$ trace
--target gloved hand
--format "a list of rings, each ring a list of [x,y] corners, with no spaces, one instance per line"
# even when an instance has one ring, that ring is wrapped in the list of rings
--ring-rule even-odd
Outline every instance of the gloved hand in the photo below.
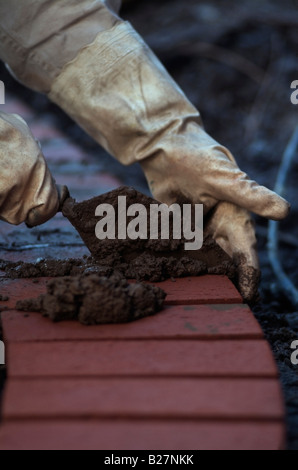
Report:
[[[203,203],[205,215],[215,207],[215,212],[209,218],[208,231],[228,254],[232,256],[238,266],[238,285],[245,300],[252,300],[256,295],[259,274],[255,235],[252,222],[247,210],[252,211],[262,216],[278,220],[286,217],[290,205],[275,193],[251,180],[240,170],[230,152],[215,141],[204,131],[198,111],[193,107],[153,54],[128,24],[122,23],[108,31],[99,34],[94,42],[79,53],[76,59],[65,66],[61,74],[54,80],[49,97],[58,104],[92,136],[122,163],[127,164],[139,161],[143,169],[154,197],[161,202],[171,204],[182,196],[194,203]]]
[[[209,213],[205,227],[205,231],[212,236],[221,247],[233,260],[237,268],[237,277],[236,281],[240,292],[245,301],[250,302],[257,300],[258,294],[258,287],[260,279],[260,274],[257,250],[257,242],[255,234],[254,223],[248,211],[234,204],[226,202],[220,202]]]
[[[36,226],[45,222],[56,214],[60,205],[67,195],[67,188],[62,186],[56,186],[47,166],[38,143],[34,138],[29,128],[24,120],[20,117],[14,114],[5,114],[0,111],[0,163],[1,167],[0,180],[0,218],[5,221],[15,225],[25,222],[30,227]]]
[[[61,9],[61,2],[51,2],[47,0],[19,2],[13,0],[9,3],[0,1],[0,53],[18,79],[32,88],[44,92],[109,152],[124,164],[140,161],[155,199],[170,204],[182,195],[194,203],[204,203],[205,215],[210,214],[207,229],[228,253],[239,261],[239,283],[247,290],[247,275],[245,280],[240,267],[245,265],[253,269],[257,266],[254,231],[247,210],[252,211],[262,216],[278,220],[286,216],[289,209],[288,203],[274,193],[252,181],[240,170],[230,152],[215,141],[204,131],[199,113],[168,74],[160,62],[132,27],[117,16],[118,0],[83,0],[78,8],[75,0],[65,0]],[[57,18],[57,22],[50,22],[50,29],[43,27],[47,18]],[[13,24],[16,28],[7,32],[7,25]],[[20,37],[25,47],[20,48]]]

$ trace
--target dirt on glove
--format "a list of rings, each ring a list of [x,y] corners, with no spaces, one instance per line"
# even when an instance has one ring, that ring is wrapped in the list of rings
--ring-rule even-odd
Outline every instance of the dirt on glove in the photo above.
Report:
[[[136,283],[130,284],[120,275],[112,275],[110,278],[94,274],[87,276],[82,275],[53,279],[47,283],[47,293],[42,295],[35,299],[22,300],[17,302],[16,308],[23,311],[34,312],[39,312],[48,317],[55,322],[67,320],[77,320],[81,323],[87,325],[130,322],[156,313],[161,310],[166,295],[163,290],[155,286]]]

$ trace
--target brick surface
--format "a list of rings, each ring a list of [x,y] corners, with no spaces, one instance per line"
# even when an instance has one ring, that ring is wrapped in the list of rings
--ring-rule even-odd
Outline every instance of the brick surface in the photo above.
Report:
[[[167,292],[166,305],[181,304],[206,304],[225,303],[230,304],[243,302],[242,297],[229,279],[225,276],[205,275],[207,276],[189,277],[178,279],[174,282],[171,280],[167,280],[161,283],[155,283],[153,284],[158,285]]]
[[[97,341],[30,343],[11,343],[7,344],[8,372],[8,377],[77,377],[100,376],[195,376],[218,377],[230,376],[237,377],[277,377],[277,370],[269,346],[265,340],[239,340],[201,341],[179,340],[156,341],[152,340],[144,341],[139,340],[113,341]]]
[[[51,278],[40,278],[35,280],[31,279],[18,279],[14,280],[6,279],[0,279],[0,294],[4,295],[9,297],[9,300],[4,302],[0,300],[0,307],[14,308],[17,301],[33,297],[37,297],[41,294],[46,293],[46,283]]]
[[[171,279],[154,285],[159,285],[167,294],[165,305],[175,305],[180,304],[184,305],[199,304],[229,304],[242,303],[242,298],[234,286],[228,278],[224,276],[212,276],[208,275],[199,277],[190,277],[178,279],[174,283]],[[37,285],[33,279],[0,280],[0,293],[4,295],[8,295],[10,298],[9,302],[1,303],[0,304],[10,308],[14,307],[17,300],[38,296],[46,291],[46,283],[49,278],[42,278]]]
[[[229,305],[219,305],[169,306],[156,315],[142,319],[138,321],[126,324],[102,325],[87,327],[75,322],[68,322],[54,323],[37,313],[24,314],[18,311],[8,311],[2,313],[2,322],[5,333],[5,339],[10,342],[23,341],[35,341],[38,337],[38,341],[116,339],[196,339],[244,338],[255,339],[262,338],[263,334],[257,321],[248,306],[235,304]]]
[[[54,324],[37,313],[25,317],[23,312],[9,311],[2,312],[8,370],[4,406],[5,421],[0,427],[0,449],[35,449],[174,450],[211,449],[275,450],[284,448],[283,408],[275,363],[268,345],[262,338],[261,329],[231,282],[225,276],[205,276],[164,282],[160,286],[168,293],[166,309],[158,315],[130,324],[86,327],[74,322]],[[7,94],[6,111],[17,112],[29,120],[34,135],[40,140],[51,170],[58,183],[67,184],[73,197],[83,200],[110,190],[121,184],[121,180],[102,165],[99,169],[96,155],[88,154],[78,145],[72,142],[54,125],[50,114],[36,117],[30,108]],[[79,257],[88,252],[86,248],[74,245],[76,240],[67,220],[59,214],[42,227],[40,240],[46,246],[20,250],[20,246],[37,243],[24,225],[13,227],[0,221],[0,259],[34,262],[38,258],[56,258]],[[10,296],[9,302],[0,302],[0,308],[14,309],[16,300],[37,296],[46,291],[46,278],[36,283],[31,280],[5,280],[3,271],[0,275],[0,294]],[[51,233],[59,228],[63,233],[63,242],[71,242],[69,247],[62,246],[59,239],[54,247]],[[6,251],[7,246],[20,251]]]
[[[97,421],[75,420],[70,422],[58,420],[43,422],[21,422],[4,424],[0,429],[0,450],[155,450],[276,450],[283,449],[285,440],[283,425],[279,423],[245,422],[189,422],[172,420],[167,422],[159,421],[113,421],[109,420]]]
[[[284,411],[278,382],[274,379],[187,379],[179,377],[175,379],[171,378],[111,379],[65,379],[21,380],[11,379],[7,385],[3,407],[3,420],[15,419],[76,418],[166,418],[211,419],[248,419],[252,420],[271,419],[282,419]]]

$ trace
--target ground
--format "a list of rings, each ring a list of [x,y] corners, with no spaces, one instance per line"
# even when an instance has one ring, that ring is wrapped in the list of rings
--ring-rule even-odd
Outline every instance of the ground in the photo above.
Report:
[[[241,168],[259,182],[273,189],[283,153],[297,123],[298,106],[293,105],[290,100],[292,81],[297,80],[298,14],[295,0],[254,0],[200,1],[190,0],[186,3],[179,0],[151,1],[144,2],[129,2],[123,7],[122,16],[130,21],[144,37],[191,100],[200,109],[207,131],[233,152]],[[117,187],[121,182],[149,194],[146,182],[138,165],[126,169],[109,156],[68,118],[45,98],[27,90],[12,79],[1,64],[0,75],[8,91],[11,110],[18,112],[29,122],[36,137],[40,138],[51,169],[58,181],[71,186],[73,195],[80,200],[96,194],[88,188],[88,178],[95,178],[98,183],[98,193]],[[290,363],[290,343],[298,338],[298,323],[297,306],[291,305],[280,289],[270,266],[267,253],[267,221],[256,216],[256,224],[262,273],[261,293],[262,301],[254,310],[273,348],[281,373],[288,414],[288,448],[298,450],[298,368]],[[52,230],[65,227],[59,217],[41,229],[30,232],[15,228],[13,233],[1,223],[1,245],[6,248],[2,257],[9,259],[21,245],[39,242],[40,249],[22,251],[22,258],[30,260],[47,256],[48,248],[41,245],[51,243],[51,256],[59,256],[53,244],[63,242],[74,257],[83,252],[79,241],[70,229],[58,232]],[[297,254],[298,216],[298,204],[296,196],[297,159],[291,169],[284,195],[292,204],[291,216],[280,225],[280,255],[285,269],[294,283],[298,284]]]

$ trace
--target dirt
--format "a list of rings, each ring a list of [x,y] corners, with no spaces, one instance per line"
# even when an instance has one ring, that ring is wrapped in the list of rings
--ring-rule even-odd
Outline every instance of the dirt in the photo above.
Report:
[[[35,264],[28,263],[12,264],[6,270],[14,277],[58,277],[47,284],[47,294],[41,296],[37,299],[29,299],[16,303],[19,310],[40,312],[54,321],[77,320],[83,324],[118,323],[132,321],[155,313],[161,309],[165,293],[157,287],[140,284],[128,284],[126,278],[141,280],[160,281],[170,277],[178,277],[210,273],[219,274],[227,274],[231,277],[235,277],[235,267],[232,261],[210,237],[206,237],[201,250],[193,251],[184,251],[184,238],[176,240],[171,237],[162,241],[161,235],[155,240],[149,239],[149,219],[147,238],[134,240],[117,238],[100,240],[95,236],[95,227],[99,219],[94,213],[99,204],[112,204],[118,222],[118,196],[126,196],[126,206],[136,203],[143,204],[148,210],[150,205],[158,202],[129,187],[121,187],[110,192],[77,204],[74,199],[68,198],[63,207],[63,214],[74,225],[93,256],[82,260],[42,260]],[[172,232],[173,220],[170,220],[170,235]],[[128,216],[127,225],[132,220]],[[117,221],[115,230],[119,230]]]
[[[12,279],[23,278],[56,277],[69,276],[73,276],[81,274],[87,274],[94,273],[104,275],[109,275],[112,273],[113,269],[106,266],[100,266],[90,257],[86,257],[82,259],[73,259],[59,260],[55,259],[41,260],[35,263],[15,262],[2,261],[0,264],[0,269],[5,270],[5,276]],[[38,282],[37,278],[34,282]]]
[[[54,279],[48,282],[46,294],[40,296],[36,299],[30,299],[17,302],[17,309],[30,312],[34,311],[40,312],[55,322],[70,320],[76,320],[85,325],[90,325],[110,323],[121,323],[130,322],[156,313],[161,310],[166,295],[163,290],[155,286],[136,283],[130,284],[120,275],[112,275],[110,278],[93,274],[88,276],[74,276]]]
[[[0,261],[0,269],[5,270],[5,276],[12,278],[26,278],[72,276],[82,274],[92,274],[109,275],[113,272],[120,273],[127,278],[157,282],[173,277],[180,277],[207,274],[226,274],[232,279],[236,278],[235,265],[229,257],[214,241],[210,236],[205,236],[202,248],[196,251],[186,251],[184,247],[185,239],[175,240],[171,237],[162,241],[160,237],[156,240],[147,239],[129,240],[131,239],[98,240],[95,235],[95,227],[100,218],[95,216],[95,208],[101,204],[110,204],[114,207],[116,216],[116,230],[118,230],[118,196],[126,196],[128,205],[136,203],[142,204],[147,208],[156,201],[132,188],[124,186],[89,200],[78,203],[72,198],[67,199],[63,207],[63,213],[74,226],[89,249],[92,256],[75,259],[58,260],[54,259],[42,259],[35,263]],[[172,220],[170,220],[170,235],[172,232]],[[131,220],[128,216],[127,223]]]
[[[210,237],[206,236],[201,249],[194,251],[188,251],[184,249],[185,237],[175,241],[171,235],[173,231],[173,219],[170,219],[169,229],[170,237],[166,239],[161,239],[160,229],[158,235],[158,240],[150,239],[149,229],[150,231],[149,209],[151,204],[158,204],[157,201],[137,191],[133,188],[123,186],[117,189],[86,201],[78,203],[72,198],[67,199],[63,207],[63,213],[77,230],[96,261],[99,265],[112,267],[123,273],[126,277],[154,281],[161,281],[170,277],[178,277],[210,273],[225,274],[232,278],[235,274],[235,267],[232,261],[228,256]],[[115,211],[115,222],[116,234],[118,234],[118,196],[126,196],[126,207],[135,204],[142,204],[147,210],[147,239],[130,240],[127,236],[124,240],[120,238],[99,240],[95,235],[95,227],[100,218],[95,216],[96,208],[102,204],[111,204]],[[127,217],[127,226],[133,217]]]

